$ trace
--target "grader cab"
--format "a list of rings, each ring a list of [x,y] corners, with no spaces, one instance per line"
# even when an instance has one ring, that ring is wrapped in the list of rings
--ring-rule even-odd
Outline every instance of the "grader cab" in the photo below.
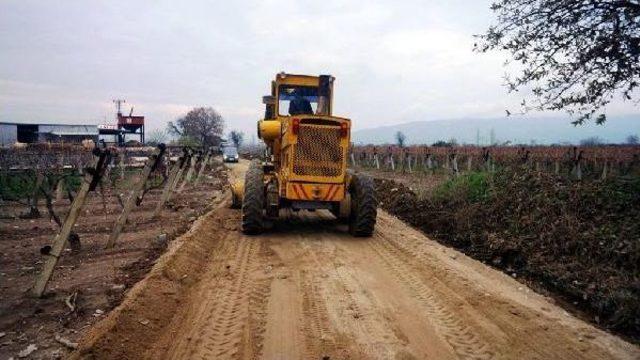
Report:
[[[248,234],[262,233],[266,222],[279,216],[280,209],[289,208],[295,211],[303,210],[312,211],[326,209],[339,219],[348,223],[350,233],[355,236],[370,236],[374,230],[377,204],[373,182],[370,177],[347,170],[347,160],[350,143],[351,120],[331,115],[334,77],[327,75],[313,76],[279,73],[271,84],[271,94],[262,98],[266,108],[264,119],[258,121],[258,136],[266,145],[265,161],[261,162],[252,162],[245,176],[244,186],[237,187],[244,192],[234,191],[235,202],[242,203],[242,230]]]

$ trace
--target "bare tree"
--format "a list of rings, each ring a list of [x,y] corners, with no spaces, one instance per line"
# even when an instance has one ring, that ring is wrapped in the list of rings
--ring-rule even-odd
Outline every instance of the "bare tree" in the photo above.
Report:
[[[595,146],[602,145],[604,142],[604,140],[599,137],[595,136],[591,136],[593,137],[590,137],[580,140],[580,145],[583,146]]]
[[[243,141],[244,137],[244,133],[240,131],[236,130],[232,130],[229,134],[229,137],[237,149],[238,148],[239,148]]]
[[[156,129],[152,131],[151,131],[147,138],[146,144],[151,146],[155,146],[161,143],[165,143],[167,139],[167,132],[164,130],[160,129]]]
[[[638,136],[639,135],[630,135],[626,137],[626,143],[630,145],[636,145],[640,144],[640,140]]]
[[[406,142],[406,137],[404,133],[400,131],[399,131],[395,133],[396,144],[401,148],[403,148]]]
[[[511,54],[512,62],[519,63],[520,72],[514,77],[507,76],[507,84],[510,91],[531,90],[535,98],[533,105],[522,102],[523,111],[535,110],[565,110],[575,117],[574,124],[580,124],[593,118],[599,125],[607,119],[601,111],[618,93],[625,99],[631,101],[640,80],[640,0],[497,0],[490,6],[497,17],[497,24],[492,25],[485,34],[479,35],[480,42],[474,46],[476,51],[505,50]]]
[[[167,129],[169,133],[180,137],[180,142],[187,143],[195,142],[195,144],[206,147],[217,145],[220,143],[224,125],[224,119],[216,110],[211,107],[198,107],[190,111],[183,117],[177,120],[176,123],[169,122]]]

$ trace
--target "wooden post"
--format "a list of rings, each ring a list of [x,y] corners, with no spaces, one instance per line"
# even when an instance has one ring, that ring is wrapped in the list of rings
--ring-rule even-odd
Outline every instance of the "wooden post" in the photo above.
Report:
[[[380,169],[380,165],[379,160],[377,152],[374,156],[375,161],[375,165],[378,170]]]
[[[555,160],[554,165],[554,173],[555,175],[559,175],[560,171],[560,164],[558,160]]]
[[[470,155],[468,155],[467,160],[467,171],[469,174],[472,170],[472,156]]]
[[[605,159],[603,166],[602,175],[601,173],[601,178],[602,180],[606,179],[607,175],[607,167],[608,163]]]
[[[409,173],[412,173],[412,160],[411,155],[408,154],[407,157],[406,162],[408,166],[408,169]]]
[[[350,155],[350,156],[353,168],[354,167],[356,167],[356,162],[355,157],[352,151]]]
[[[196,186],[199,182],[205,170],[206,166],[208,166],[209,160],[211,156],[212,152],[210,149],[209,151],[207,151],[206,155],[202,163],[195,180],[194,182],[194,186]]]
[[[106,161],[105,163],[104,159],[108,153],[100,153],[98,149],[97,155],[101,156],[94,162],[93,168],[96,170],[90,173],[85,172],[81,186],[76,195],[69,211],[59,232],[55,237],[50,251],[44,263],[43,270],[37,277],[34,285],[31,290],[32,295],[36,297],[41,297],[45,290],[47,284],[62,253],[79,215],[88,193],[94,189],[97,180],[102,175]]]
[[[133,207],[136,203],[138,196],[142,192],[152,170],[155,166],[156,162],[161,160],[163,149],[153,151],[154,152],[147,161],[140,176],[130,192],[129,196],[122,212],[118,218],[106,245],[105,248],[112,248],[114,245],[125,225],[128,217]]]
[[[159,215],[164,205],[169,198],[175,185],[178,174],[181,174],[181,170],[185,161],[185,157],[181,157],[172,168],[168,179],[163,190],[160,201],[158,203],[152,215],[152,219]]]
[[[190,181],[197,161],[197,157],[193,153],[190,159],[189,167],[188,169],[184,179],[179,189],[178,188],[178,192],[180,192],[185,188],[186,184]]]
[[[396,172],[395,171],[395,164],[393,156],[393,154],[390,154],[390,162],[392,171]]]

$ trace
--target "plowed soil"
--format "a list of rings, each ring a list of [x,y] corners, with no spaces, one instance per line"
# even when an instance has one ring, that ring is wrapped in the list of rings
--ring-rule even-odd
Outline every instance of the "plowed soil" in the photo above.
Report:
[[[380,209],[374,237],[354,239],[327,211],[286,213],[268,233],[257,236],[245,236],[239,231],[240,211],[228,209],[230,199],[228,195],[196,223],[188,233],[175,241],[146,278],[129,292],[124,302],[88,333],[74,357],[79,358],[160,359],[548,359],[639,359],[640,351],[637,347],[581,321],[508,276],[431,240]],[[242,176],[246,162],[233,168],[234,176]]]
[[[143,203],[133,209],[127,225],[114,248],[104,249],[114,223],[122,210],[116,199],[116,191],[108,186],[103,199],[99,192],[90,192],[74,230],[79,235],[82,248],[77,254],[66,248],[57,266],[43,298],[36,299],[29,296],[29,290],[41,269],[44,259],[40,252],[41,247],[51,244],[52,238],[58,231],[58,226],[50,220],[42,198],[39,207],[42,217],[35,219],[22,219],[17,216],[27,210],[27,206],[14,203],[0,204],[0,360],[18,358],[19,353],[33,344],[38,349],[29,355],[28,359],[51,359],[64,357],[69,350],[55,338],[60,337],[75,343],[95,323],[121,302],[131,287],[143,278],[166,248],[166,244],[187,231],[198,216],[210,210],[212,199],[219,195],[226,181],[225,172],[217,171],[217,166],[205,176],[196,187],[188,186],[181,192],[174,195],[166,208],[154,219],[152,214],[163,189],[155,189],[146,194]],[[69,208],[68,199],[54,204],[56,213],[63,219]],[[64,302],[72,296],[76,299],[73,312]],[[162,233],[166,241],[157,240]]]

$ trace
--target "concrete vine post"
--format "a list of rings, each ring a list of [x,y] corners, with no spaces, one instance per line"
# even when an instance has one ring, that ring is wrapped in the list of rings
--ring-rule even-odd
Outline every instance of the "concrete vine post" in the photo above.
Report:
[[[106,245],[105,248],[113,248],[127,221],[129,214],[136,203],[139,195],[143,192],[147,181],[151,173],[163,156],[165,148],[164,144],[160,144],[147,161],[140,176],[130,192],[129,196],[122,212],[118,218]]]
[[[451,155],[452,161],[452,170],[455,177],[459,176],[459,171],[457,159],[457,155],[458,154],[454,153]]]
[[[173,193],[178,192],[178,185],[179,185],[185,170],[190,162],[193,155],[191,151],[187,149],[188,150],[185,150],[184,160],[173,184],[168,198],[167,201],[170,200],[170,199],[173,194]]]
[[[32,194],[29,200],[30,211],[29,215],[35,218],[40,217],[40,213],[38,209],[39,196],[40,190],[44,181],[45,176],[44,175],[44,171],[40,171],[40,169],[36,168],[36,182],[35,182]]]
[[[58,234],[54,238],[51,248],[44,263],[42,272],[37,275],[34,285],[31,290],[31,294],[36,297],[42,296],[50,279],[56,265],[64,249],[86,199],[87,194],[95,189],[99,182],[111,158],[109,151],[101,151],[96,148],[94,153],[97,157],[92,167],[89,171],[85,171],[81,185],[71,205],[71,207]]]
[[[119,165],[120,175],[120,179],[123,180],[125,176],[125,163],[124,165],[125,159],[125,151],[127,150],[123,150],[119,155]]]
[[[152,215],[152,219],[158,216],[167,201],[168,201],[175,186],[176,180],[181,172],[182,168],[183,168],[186,161],[186,155],[181,156],[172,168],[170,172],[169,178],[168,178],[162,193],[161,198],[156,207]]]
[[[185,188],[186,184],[190,181],[195,167],[198,159],[198,157],[196,154],[192,154],[190,158],[189,166],[187,172],[183,181],[179,189],[178,188],[178,192],[180,192]]]
[[[55,202],[61,202],[63,198],[64,194],[65,181],[63,176],[58,180],[55,192]]]
[[[201,166],[194,182],[194,186],[196,186],[199,182],[204,172],[206,167],[208,166],[210,158],[212,154],[212,150],[207,151],[207,152],[205,157],[201,164]]]

